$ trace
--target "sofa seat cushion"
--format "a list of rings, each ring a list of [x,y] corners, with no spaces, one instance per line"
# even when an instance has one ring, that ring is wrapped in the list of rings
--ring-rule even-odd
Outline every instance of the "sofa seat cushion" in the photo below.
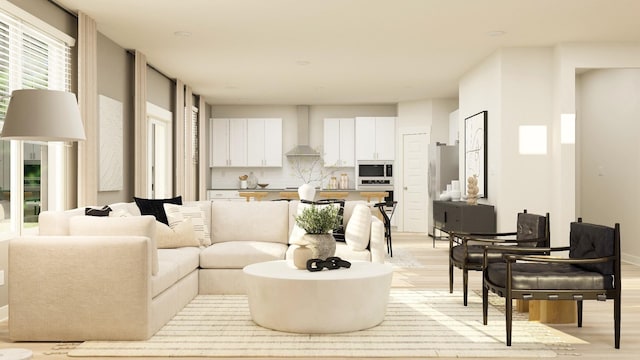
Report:
[[[241,269],[247,265],[260,262],[276,260],[283,260],[288,246],[282,243],[278,243],[258,241],[228,241],[230,242],[216,243],[201,251],[200,256],[200,267],[214,269]]]
[[[288,240],[289,208],[287,202],[279,201],[229,202],[213,202],[211,204],[211,238],[212,244],[233,241],[254,241],[280,243],[286,245]]]
[[[168,249],[158,249],[159,267],[159,273],[152,277],[152,297],[154,297],[172,286],[178,281],[198,268],[200,249],[193,247],[184,247],[186,248]]]

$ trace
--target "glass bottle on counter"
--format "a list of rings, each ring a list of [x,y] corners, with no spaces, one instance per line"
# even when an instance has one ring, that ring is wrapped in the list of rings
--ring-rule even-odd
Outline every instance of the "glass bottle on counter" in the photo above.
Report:
[[[250,189],[256,189],[257,187],[258,180],[256,176],[255,176],[253,172],[250,172],[247,179],[247,188]]]
[[[338,184],[336,176],[332,177],[331,178],[328,185],[328,189],[333,190],[338,188]]]
[[[346,173],[342,173],[340,177],[339,188],[342,189],[348,189],[349,187],[349,179],[347,174]]]

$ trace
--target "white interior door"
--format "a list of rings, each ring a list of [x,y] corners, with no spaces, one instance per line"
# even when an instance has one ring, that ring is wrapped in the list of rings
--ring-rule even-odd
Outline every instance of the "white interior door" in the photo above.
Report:
[[[419,134],[403,134],[403,200],[402,204],[403,224],[403,230],[407,232],[427,232],[428,222],[427,170],[428,159],[427,148],[428,138],[426,133]]]
[[[172,136],[172,113],[148,104],[147,106],[148,122],[148,172],[148,197],[154,199],[168,198],[173,196],[173,169]]]

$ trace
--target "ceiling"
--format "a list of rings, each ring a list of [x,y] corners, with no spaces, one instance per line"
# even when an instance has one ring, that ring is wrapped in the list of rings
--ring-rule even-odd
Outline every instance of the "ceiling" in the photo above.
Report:
[[[502,47],[552,46],[564,42],[640,42],[640,0],[284,0],[54,0],[71,12],[82,11],[96,20],[100,32],[124,48],[138,50],[146,55],[148,63],[169,77],[182,80],[211,104],[385,104],[431,98],[457,98],[458,80],[476,64]]]

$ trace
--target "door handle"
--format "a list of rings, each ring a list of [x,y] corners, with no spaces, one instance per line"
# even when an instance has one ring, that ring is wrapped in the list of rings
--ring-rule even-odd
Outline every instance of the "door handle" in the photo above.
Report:
[[[408,187],[404,186],[406,187],[403,187],[404,190],[408,190]]]

